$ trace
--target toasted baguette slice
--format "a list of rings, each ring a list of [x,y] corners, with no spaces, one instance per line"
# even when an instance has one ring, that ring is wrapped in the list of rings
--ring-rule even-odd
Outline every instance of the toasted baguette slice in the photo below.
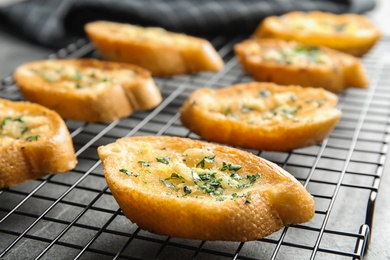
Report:
[[[86,24],[85,29],[86,33],[97,49],[102,57],[107,60],[124,62],[138,65],[151,71],[153,75],[160,76],[172,76],[172,75],[193,73],[201,71],[219,71],[223,66],[223,61],[212,45],[207,40],[195,37],[177,33],[169,32],[161,28],[149,27],[142,27],[126,24],[104,21],[97,21]]]
[[[0,188],[13,186],[31,179],[35,179],[45,175],[68,171],[74,168],[77,163],[72,141],[68,129],[60,116],[55,112],[39,105],[27,102],[16,102],[0,99]]]
[[[14,74],[14,78],[17,85],[26,98],[30,101],[38,103],[58,112],[63,118],[90,122],[105,121],[111,121],[131,115],[134,111],[151,109],[158,105],[162,99],[161,94],[151,77],[149,72],[141,68],[129,64],[101,61],[93,59],[64,59],[62,60],[44,60],[27,63],[17,68]]]
[[[236,44],[234,48],[236,54],[244,70],[258,81],[268,81],[284,85],[300,85],[306,87],[321,87],[333,92],[341,92],[350,87],[364,88],[368,86],[368,79],[359,59],[353,56],[334,50],[328,48],[302,44],[297,42],[274,39],[252,39]]]
[[[335,14],[316,11],[311,12],[292,12],[279,17],[277,16],[271,16],[267,18],[259,25],[254,34],[254,38],[277,38],[287,40],[293,40],[308,44],[319,45],[325,46],[356,56],[362,56],[370,50],[380,38],[382,33],[373,22],[363,15],[351,14]]]
[[[272,233],[289,224],[295,224],[309,221],[314,216],[314,200],[302,185],[291,175],[276,165],[253,154],[237,149],[184,138],[143,136],[120,139],[114,143],[99,147],[98,152],[103,164],[105,177],[112,193],[126,217],[146,230],[160,234],[183,238],[209,240],[244,241],[259,239]]]
[[[341,117],[341,112],[335,108],[338,101],[337,96],[325,90],[316,88],[303,88],[299,86],[279,86],[272,83],[266,83],[252,82],[214,90],[206,88],[198,89],[190,95],[181,108],[181,120],[183,125],[206,140],[219,142],[242,147],[260,150],[286,151],[316,144],[325,139],[333,129]]]

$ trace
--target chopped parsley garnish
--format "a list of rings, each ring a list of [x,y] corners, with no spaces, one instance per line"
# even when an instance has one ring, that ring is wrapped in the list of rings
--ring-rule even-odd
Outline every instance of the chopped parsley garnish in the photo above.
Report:
[[[227,171],[225,170],[233,171],[237,171],[241,169],[242,167],[243,166],[233,164],[229,164],[225,162],[223,162],[223,164],[221,168],[219,169],[222,171]]]
[[[169,164],[170,162],[170,157],[168,156],[164,156],[166,157],[156,157],[157,162],[159,162],[165,164]]]
[[[290,95],[290,101],[294,102],[298,100],[297,99],[295,95]]]
[[[209,171],[204,173],[197,176],[200,178],[195,181],[195,178],[194,180],[199,190],[203,190],[207,193],[214,195],[222,195],[223,193],[223,188],[221,185],[222,181],[223,180],[216,177],[216,171]]]
[[[160,178],[160,181],[167,187],[173,190],[177,191],[179,190],[173,183],[168,181],[170,178],[164,179],[165,178]]]
[[[76,72],[72,77],[72,78],[74,81],[78,81],[81,80],[82,76],[82,73],[78,72]]]
[[[275,116],[278,115],[284,116],[286,118],[293,118],[297,113],[300,108],[301,110],[301,106],[295,107],[283,106],[279,106],[271,110],[271,111]]]
[[[323,52],[319,47],[315,46],[298,46],[291,50],[295,53],[299,53],[307,57],[308,60],[313,62],[315,63],[319,63],[322,61],[320,61],[318,56],[322,54],[323,54]]]
[[[338,24],[340,25],[336,25],[334,29],[335,29],[336,32],[340,32],[345,30],[347,26],[347,24]]]
[[[220,201],[224,201],[225,199],[225,197],[222,197],[220,196],[215,198],[217,199],[215,200]]]
[[[324,106],[324,100],[317,100],[317,104],[320,108],[323,104]]]
[[[129,176],[139,177],[138,176],[138,174],[134,174],[133,172],[129,171],[126,169],[123,168],[119,170],[121,172]]]
[[[184,186],[184,188],[183,189],[185,194],[191,194],[192,193],[192,189],[188,186]]]
[[[251,202],[251,200],[249,198],[250,192],[249,192],[246,194],[242,196],[245,197],[245,204],[250,204]]]
[[[247,178],[250,182],[252,185],[260,176],[260,174],[255,174],[253,175],[247,175]]]
[[[236,173],[232,173],[230,176],[232,179],[236,180],[240,180],[243,178],[241,176]]]
[[[215,155],[208,155],[210,156],[205,156],[200,162],[196,164],[196,168],[197,167],[200,165],[203,169],[205,166],[205,162],[210,163],[214,163]]]
[[[148,167],[151,165],[151,162],[147,161],[138,161],[138,162],[141,166]]]
[[[252,108],[254,107],[245,106],[241,109],[242,114],[243,113],[247,113],[256,109]]]
[[[176,173],[171,173],[171,175],[169,179],[182,179],[182,177]]]
[[[259,96],[264,98],[270,96],[270,93],[268,89],[263,89],[261,90]]]
[[[26,138],[26,141],[29,142],[38,140],[40,137],[40,135],[33,135],[35,136],[30,136]]]
[[[237,193],[233,193],[232,195],[231,193],[231,199],[233,200],[238,198],[239,197]]]

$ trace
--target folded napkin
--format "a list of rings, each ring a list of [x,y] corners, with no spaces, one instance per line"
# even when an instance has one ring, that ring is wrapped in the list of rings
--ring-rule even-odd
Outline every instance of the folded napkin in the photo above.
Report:
[[[299,10],[304,11],[318,10],[336,13],[362,13],[373,9],[375,5],[375,0],[231,0],[166,0],[162,1],[154,0],[124,0],[120,1],[104,0],[27,0],[0,8],[0,19],[4,20],[12,29],[17,31],[29,39],[41,45],[53,48],[60,48],[85,35],[83,27],[85,23],[96,20],[108,20],[136,24],[146,26],[157,26],[173,31],[196,35],[200,35],[227,34],[250,33],[254,31],[257,25],[266,17],[272,15],[280,15],[287,12]]]

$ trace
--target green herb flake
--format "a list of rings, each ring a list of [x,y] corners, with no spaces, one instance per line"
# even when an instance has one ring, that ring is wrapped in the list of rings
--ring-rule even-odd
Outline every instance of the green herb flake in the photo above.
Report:
[[[264,89],[261,90],[259,96],[260,94],[260,97],[264,98],[270,96],[270,91],[269,90],[264,88]]]
[[[298,100],[297,99],[295,95],[290,95],[290,101],[294,102]]]
[[[169,164],[170,162],[170,157],[168,156],[164,156],[166,157],[156,157],[157,162],[159,162],[165,164]]]
[[[171,175],[169,179],[182,179],[182,177],[176,173],[171,173]]]
[[[139,177],[138,176],[138,174],[134,174],[133,172],[129,171],[126,169],[123,168],[119,170],[121,172],[129,176]]]
[[[216,196],[216,201],[224,201],[225,199],[225,197],[218,196],[217,198]]]
[[[232,179],[236,180],[240,180],[243,178],[241,176],[236,173],[232,173],[230,176]]]
[[[203,169],[205,166],[205,162],[210,163],[214,163],[215,155],[208,155],[210,156],[205,156],[200,162],[196,164],[196,167],[201,166]]]
[[[250,204],[251,202],[251,201],[246,195],[245,199],[246,197],[245,204]]]
[[[237,199],[239,197],[237,193],[233,193],[232,195],[231,193],[231,200]]]
[[[191,194],[192,193],[192,189],[188,186],[184,186],[183,189],[185,194]]]
[[[138,161],[139,164],[144,167],[149,167],[151,164],[151,162],[147,161]]]
[[[319,107],[322,107],[320,106],[324,105],[324,100],[317,100],[316,102]]]
[[[81,80],[82,76],[83,76],[81,72],[76,72],[72,77],[73,80],[76,81],[77,81]]]
[[[341,32],[345,30],[347,26],[347,24],[339,24],[335,26],[334,29],[336,32]]]
[[[33,135],[35,136],[30,136],[26,138],[27,143],[28,142],[35,141],[39,140],[40,136],[41,135]]]
[[[241,110],[242,114],[243,112],[244,114],[254,110],[256,110],[252,107],[244,106]]]
[[[223,162],[223,164],[221,168],[219,169],[222,171],[227,171],[225,170],[233,171],[237,171],[241,169],[242,167],[243,166],[233,164],[229,164],[225,162]]]
[[[247,175],[247,178],[250,182],[252,185],[259,177],[260,179],[260,174],[256,174],[252,175]]]
[[[163,178],[160,178],[160,181],[167,187],[173,190],[178,191],[179,189],[171,182],[170,182],[167,180]]]

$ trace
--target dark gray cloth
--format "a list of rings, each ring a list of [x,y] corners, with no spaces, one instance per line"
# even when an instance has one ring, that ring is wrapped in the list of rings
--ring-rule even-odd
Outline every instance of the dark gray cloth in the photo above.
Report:
[[[22,35],[37,43],[48,47],[57,48],[61,47],[84,35],[83,27],[86,22],[97,20],[109,20],[149,26],[158,26],[173,31],[196,35],[205,35],[205,37],[215,34],[232,34],[253,32],[257,25],[266,17],[272,15],[280,15],[287,12],[298,10],[306,11],[317,10],[338,13],[362,13],[373,9],[375,5],[374,0],[240,0],[217,0],[211,1],[207,0],[167,0],[163,1],[149,0],[124,0],[120,1],[100,0],[27,0],[0,9],[0,19]]]

